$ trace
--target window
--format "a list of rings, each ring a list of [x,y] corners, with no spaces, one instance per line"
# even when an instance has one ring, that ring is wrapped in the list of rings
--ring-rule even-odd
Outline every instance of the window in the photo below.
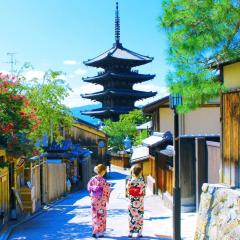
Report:
[[[4,164],[5,158],[4,160],[4,156],[0,156],[0,165],[3,164]]]

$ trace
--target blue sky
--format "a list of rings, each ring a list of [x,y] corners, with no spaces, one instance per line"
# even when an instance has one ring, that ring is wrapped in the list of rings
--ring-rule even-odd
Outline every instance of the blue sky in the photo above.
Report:
[[[99,69],[83,66],[83,61],[94,57],[112,47],[114,40],[114,28],[115,0],[43,0],[39,1],[35,0],[12,0],[2,1],[0,18],[1,26],[0,49],[0,71],[9,71],[10,65],[4,62],[10,61],[7,52],[16,52],[15,56],[17,61],[15,68],[20,68],[24,62],[30,62],[34,66],[33,70],[27,72],[26,75],[29,79],[34,76],[41,76],[43,72],[49,69],[57,70],[61,70],[67,74],[64,77],[73,89],[71,96],[66,100],[66,104],[71,107],[78,106],[91,103],[89,101],[81,99],[79,95],[85,93],[96,91],[102,87],[86,84],[82,81],[82,77],[91,76],[95,75]],[[165,78],[168,68],[166,61],[167,43],[165,34],[159,27],[158,17],[161,12],[161,0],[119,0],[120,17],[121,27],[121,41],[123,46],[144,55],[155,57],[152,63],[136,68],[142,73],[156,73],[155,79],[147,82],[142,86],[136,86],[135,89],[156,90],[160,91],[158,97],[166,95]],[[153,98],[139,104],[155,100]]]

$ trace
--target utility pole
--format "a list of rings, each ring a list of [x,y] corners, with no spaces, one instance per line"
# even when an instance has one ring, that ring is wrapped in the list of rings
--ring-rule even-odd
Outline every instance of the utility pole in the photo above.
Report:
[[[9,53],[8,51],[7,56],[11,57],[10,58],[9,62],[5,62],[5,63],[10,64],[10,72],[11,76],[14,76],[15,69],[13,68],[15,67],[17,62],[15,57],[16,53],[10,52]]]

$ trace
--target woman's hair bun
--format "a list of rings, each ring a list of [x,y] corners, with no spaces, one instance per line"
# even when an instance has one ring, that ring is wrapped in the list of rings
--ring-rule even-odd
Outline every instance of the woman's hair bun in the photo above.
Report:
[[[137,164],[135,166],[134,164],[131,168],[131,172],[137,177],[139,176],[142,170],[141,166]]]
[[[106,172],[106,167],[102,164],[98,164],[98,165],[94,167],[94,171],[96,174],[100,174],[104,172],[105,170]]]

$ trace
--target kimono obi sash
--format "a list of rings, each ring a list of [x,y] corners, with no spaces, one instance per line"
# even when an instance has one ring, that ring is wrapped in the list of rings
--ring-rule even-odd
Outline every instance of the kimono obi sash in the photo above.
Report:
[[[129,190],[129,195],[133,196],[134,197],[139,197],[143,196],[143,192],[142,192],[140,187],[130,187]]]
[[[89,190],[90,190],[90,193],[92,197],[101,197],[103,194],[103,187],[97,186],[91,186]]]

